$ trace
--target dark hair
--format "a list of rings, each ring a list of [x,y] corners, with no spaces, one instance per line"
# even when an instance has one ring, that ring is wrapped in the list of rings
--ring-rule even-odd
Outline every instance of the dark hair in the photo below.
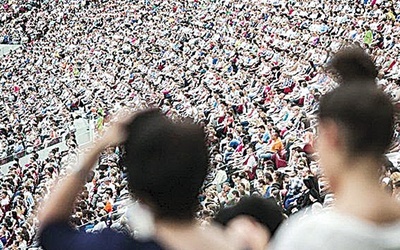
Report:
[[[320,102],[319,117],[321,121],[331,119],[339,125],[345,139],[345,145],[347,150],[350,154],[361,155],[371,154],[377,156],[382,156],[390,145],[393,133],[394,119],[394,108],[389,98],[381,91],[374,86],[355,84],[350,82],[337,88],[323,97]]]
[[[152,206],[156,217],[161,218],[184,220],[189,220],[193,218],[198,204],[197,195],[207,173],[208,161],[208,156],[207,149],[205,145],[205,135],[202,128],[192,123],[174,123],[155,109],[152,109],[140,112],[128,126],[129,135],[125,144],[126,150],[126,163],[128,171],[130,187],[135,196]]]
[[[273,182],[273,178],[271,174],[270,173],[266,173],[265,175],[265,179],[270,182]]]
[[[360,47],[356,46],[352,46],[341,50],[337,52],[327,66],[327,70],[337,76],[340,84],[349,84],[347,83],[367,85],[375,85],[375,79],[378,74],[376,67],[370,56]]]
[[[260,197],[252,196],[242,198],[235,206],[223,209],[215,216],[215,221],[226,227],[228,223],[237,216],[244,215],[250,216],[267,228],[271,233],[272,237],[284,219],[283,213],[281,208],[276,203],[275,199],[271,198],[266,199]]]

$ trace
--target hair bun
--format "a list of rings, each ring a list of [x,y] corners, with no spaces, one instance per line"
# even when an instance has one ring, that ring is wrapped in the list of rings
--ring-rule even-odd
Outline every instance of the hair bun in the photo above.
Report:
[[[377,70],[374,63],[369,55],[360,47],[356,46],[352,46],[343,49],[336,53],[328,64],[327,68],[329,72],[337,76],[337,81],[341,84],[375,84],[375,80],[378,74]]]

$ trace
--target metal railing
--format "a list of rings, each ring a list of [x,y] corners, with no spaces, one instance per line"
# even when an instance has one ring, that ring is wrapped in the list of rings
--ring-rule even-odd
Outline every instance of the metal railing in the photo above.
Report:
[[[55,138],[47,144],[46,145],[42,144],[38,146],[32,148],[32,150],[29,150],[29,151],[25,149],[20,152],[16,153],[13,153],[3,158],[0,158],[0,165],[3,165],[8,163],[14,160],[19,159],[29,154],[34,151],[40,151],[60,143],[64,140],[63,139],[62,137],[59,137]]]
[[[0,56],[2,56],[8,54],[10,51],[18,49],[18,48],[22,46],[20,45],[16,45],[4,44],[0,44]]]
[[[55,146],[59,145],[61,147],[65,141],[66,135],[70,132],[64,133],[60,136],[55,138],[48,143],[44,144],[34,147],[29,150],[25,149],[23,151],[16,153],[9,153],[6,157],[0,158],[0,166],[4,165],[13,161],[17,159],[20,159],[30,154],[34,151],[40,154],[49,148]],[[77,139],[78,147],[85,147],[91,144],[94,139],[94,121],[90,120],[84,123],[76,129],[75,135]]]

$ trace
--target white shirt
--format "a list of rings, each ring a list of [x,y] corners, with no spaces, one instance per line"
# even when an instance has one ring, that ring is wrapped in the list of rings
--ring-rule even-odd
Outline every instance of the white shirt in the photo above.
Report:
[[[338,213],[339,212],[329,211],[325,211],[319,214],[307,216],[299,219],[299,215],[289,220],[289,223],[281,228],[271,244],[271,250],[285,250],[289,249],[294,250],[318,250],[322,249],[327,250],[334,250],[338,249],[343,250],[391,250],[400,249],[400,220],[387,225],[377,225],[355,218],[351,216]]]

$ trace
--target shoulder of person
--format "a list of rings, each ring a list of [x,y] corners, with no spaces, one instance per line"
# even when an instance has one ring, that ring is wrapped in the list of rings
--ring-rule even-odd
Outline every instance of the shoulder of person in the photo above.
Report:
[[[285,224],[279,229],[277,234],[272,240],[269,249],[274,250],[295,249],[299,250],[326,249],[324,240],[330,233],[329,226],[331,219],[329,213],[324,213],[316,215],[307,215],[303,212],[299,212],[298,214],[291,216]]]
[[[400,222],[394,222],[388,225],[378,225],[361,220],[352,216],[343,214],[333,211],[325,211],[316,215],[312,214],[304,217],[304,214],[295,216],[289,220],[287,225],[283,226],[279,231],[277,236],[271,245],[273,250],[282,249],[336,249],[400,249],[400,238],[395,236],[400,233]]]

